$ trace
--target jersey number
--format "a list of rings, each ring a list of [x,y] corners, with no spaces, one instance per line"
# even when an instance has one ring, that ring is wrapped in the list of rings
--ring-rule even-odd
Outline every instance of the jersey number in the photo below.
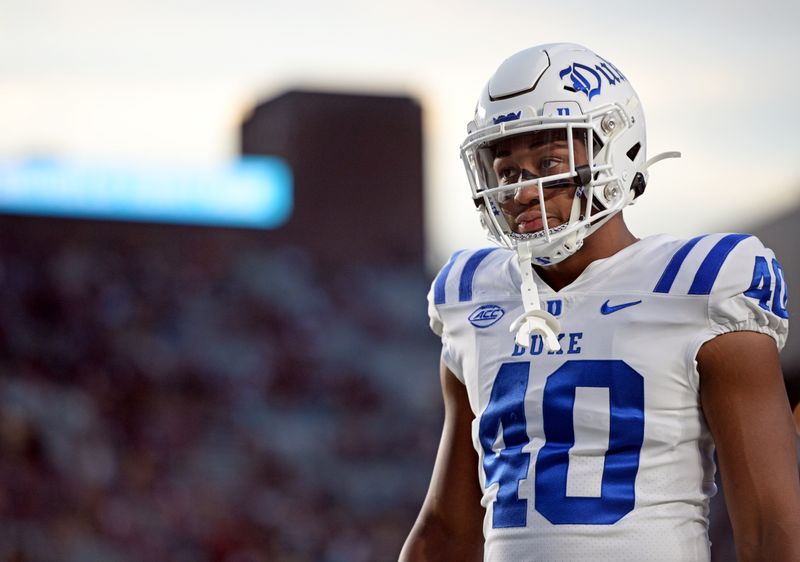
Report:
[[[788,295],[782,267],[776,259],[772,259],[771,263],[775,278],[775,288],[774,295],[771,289],[771,277],[769,265],[763,256],[756,256],[752,281],[750,286],[743,295],[756,299],[760,307],[775,314],[781,318],[788,319],[789,315],[786,308]],[[771,298],[771,308],[769,303]]]
[[[644,386],[642,376],[621,360],[572,360],[566,362],[548,377],[543,393],[542,410],[545,443],[538,452],[535,474],[535,510],[554,524],[614,524],[632,510],[635,503],[635,482],[644,435]],[[489,402],[480,419],[479,436],[484,455],[485,485],[499,484],[493,511],[493,528],[524,527],[527,523],[527,500],[519,497],[519,483],[529,476],[530,453],[522,451],[530,440],[527,431],[525,400],[531,362],[503,363],[494,382]],[[608,389],[609,403],[608,446],[604,457],[599,497],[568,495],[568,474],[570,463],[570,450],[575,443],[574,415],[576,391],[578,387]],[[503,446],[496,453],[495,444],[501,431]]]

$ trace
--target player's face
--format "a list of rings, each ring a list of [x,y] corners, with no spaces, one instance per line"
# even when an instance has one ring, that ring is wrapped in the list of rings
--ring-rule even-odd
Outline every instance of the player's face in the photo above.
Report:
[[[499,142],[494,148],[493,170],[499,186],[512,184],[528,180],[569,172],[569,150],[565,130],[542,131],[510,138]],[[519,188],[499,198],[500,208],[511,229],[518,233],[532,233],[543,229],[545,219],[549,229],[568,222],[576,189],[574,181],[566,181],[561,187],[544,187],[544,199],[546,216],[542,216],[541,205],[538,186],[534,184]],[[587,163],[585,144],[576,134],[573,140],[576,166]]]

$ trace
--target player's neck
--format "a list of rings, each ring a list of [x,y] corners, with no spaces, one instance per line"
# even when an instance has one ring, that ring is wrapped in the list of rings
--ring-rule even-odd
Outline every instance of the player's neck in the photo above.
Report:
[[[561,262],[547,267],[537,267],[537,273],[551,288],[557,291],[575,281],[588,265],[594,261],[612,256],[619,251],[639,241],[629,230],[622,217],[622,213],[618,213],[598,230],[584,240],[582,248],[573,255]]]

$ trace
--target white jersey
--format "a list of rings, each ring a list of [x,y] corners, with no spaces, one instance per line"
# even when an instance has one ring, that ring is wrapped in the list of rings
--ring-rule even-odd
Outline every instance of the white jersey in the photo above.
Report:
[[[781,269],[772,252],[751,235],[712,234],[685,241],[662,235],[646,238],[605,259],[592,262],[574,282],[556,293],[536,276],[542,305],[560,321],[560,352],[547,352],[539,335],[534,335],[527,350],[516,346],[508,327],[524,311],[520,296],[521,278],[515,252],[496,248],[457,252],[437,276],[429,293],[431,326],[443,339],[443,361],[465,385],[475,417],[471,433],[479,458],[478,474],[483,492],[485,559],[493,561],[709,561],[708,531],[708,500],[715,492],[713,442],[701,411],[696,355],[701,345],[717,335],[733,331],[754,331],[771,335],[781,349],[787,334],[786,289]]]

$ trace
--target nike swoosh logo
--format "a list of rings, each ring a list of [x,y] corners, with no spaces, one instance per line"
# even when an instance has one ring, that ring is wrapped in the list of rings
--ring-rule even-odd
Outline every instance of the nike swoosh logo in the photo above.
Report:
[[[609,299],[606,302],[602,304],[600,312],[604,315],[607,315],[629,307],[637,305],[643,302],[640,300],[614,305],[613,306],[609,304]]]

